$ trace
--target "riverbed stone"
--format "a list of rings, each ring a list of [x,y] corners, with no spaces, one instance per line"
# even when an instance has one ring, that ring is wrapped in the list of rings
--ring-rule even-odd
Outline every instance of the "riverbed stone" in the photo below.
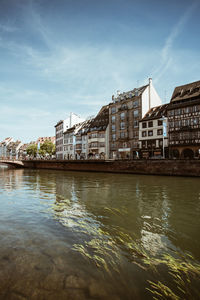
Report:
[[[11,292],[8,298],[6,296],[6,300],[28,300],[28,298],[24,295],[21,293],[15,292]]]
[[[39,284],[43,287],[42,288],[49,290],[62,290],[64,288],[64,284],[65,276],[64,274],[59,272],[54,269],[51,273],[46,276],[46,278]]]
[[[87,284],[85,280],[77,275],[70,275],[66,277],[65,282],[65,288],[79,289],[83,289],[87,288]]]
[[[89,285],[89,293],[90,297],[95,298],[102,299],[106,298],[107,294],[105,287],[98,283],[97,281],[93,280],[92,280]]]

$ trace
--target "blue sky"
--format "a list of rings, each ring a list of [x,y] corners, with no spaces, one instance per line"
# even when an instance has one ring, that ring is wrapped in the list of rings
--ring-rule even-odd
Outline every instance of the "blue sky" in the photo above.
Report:
[[[111,102],[111,97],[117,90],[126,91],[147,83],[149,77],[153,77],[153,83],[164,103],[168,102],[172,94],[174,87],[194,81],[200,80],[200,0],[189,1],[181,0],[174,1],[140,0],[42,0],[0,0],[0,141],[9,136],[28,142],[42,136],[54,136],[54,126],[58,120],[66,118],[72,111],[83,117],[96,114],[101,106]]]

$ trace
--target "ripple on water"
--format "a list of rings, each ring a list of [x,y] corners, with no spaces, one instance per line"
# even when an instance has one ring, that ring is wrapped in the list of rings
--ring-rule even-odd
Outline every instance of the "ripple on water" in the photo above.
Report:
[[[196,179],[174,178],[143,176],[62,172],[57,172],[41,170],[4,170],[0,174],[0,245],[0,299],[7,299],[95,299],[152,299],[151,294],[144,289],[149,286],[147,280],[168,280],[167,269],[159,267],[159,273],[154,272],[156,267],[164,264],[161,260],[164,253],[176,256],[177,249],[182,254],[188,252],[192,253],[196,260],[200,260],[199,253],[200,243],[198,235],[199,222],[198,213],[200,208],[199,201],[199,191]]]

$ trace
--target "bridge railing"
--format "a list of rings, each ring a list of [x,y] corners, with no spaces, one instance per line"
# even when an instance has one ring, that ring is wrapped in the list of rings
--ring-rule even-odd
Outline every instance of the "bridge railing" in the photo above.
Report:
[[[1,157],[0,156],[0,161],[21,161],[21,159],[17,158]]]

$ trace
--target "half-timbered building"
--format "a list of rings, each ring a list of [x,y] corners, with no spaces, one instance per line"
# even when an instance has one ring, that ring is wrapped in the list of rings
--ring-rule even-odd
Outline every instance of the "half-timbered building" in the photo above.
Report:
[[[170,157],[175,158],[191,158],[198,157],[200,153],[200,81],[196,81],[188,84],[176,87],[172,95],[167,114],[168,118],[169,130],[169,145]]]

